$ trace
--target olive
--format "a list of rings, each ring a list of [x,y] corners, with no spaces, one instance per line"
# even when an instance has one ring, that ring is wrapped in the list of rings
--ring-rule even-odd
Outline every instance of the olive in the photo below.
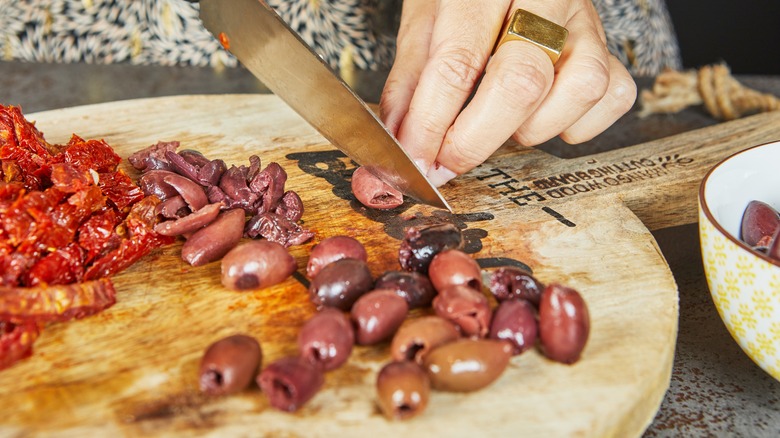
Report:
[[[311,282],[309,287],[310,299],[318,308],[333,307],[343,310],[348,311],[359,297],[373,288],[374,283],[369,269],[365,261],[354,259],[341,259],[326,265]]]
[[[381,275],[376,281],[374,287],[377,289],[388,289],[395,290],[396,293],[406,299],[410,309],[425,307],[430,305],[436,293],[436,291],[428,277],[418,272],[412,271],[388,271]]]
[[[772,237],[766,249],[766,254],[771,258],[776,260],[780,260],[780,229],[778,229]]]
[[[309,278],[314,278],[324,266],[334,261],[346,258],[352,258],[364,261],[367,261],[367,254],[363,245],[357,240],[348,236],[335,236],[324,239],[312,248],[307,265],[306,271]]]
[[[358,201],[366,207],[377,209],[391,209],[399,206],[403,204],[403,194],[374,175],[364,167],[359,167],[352,173],[351,186],[353,193]]]
[[[316,394],[324,383],[324,374],[318,367],[300,357],[292,356],[279,359],[271,363],[257,376],[256,380],[258,385],[268,398],[271,405],[278,409],[290,412],[296,411]]]
[[[255,240],[240,244],[229,251],[223,258],[221,262],[222,284],[226,287],[233,290],[248,290],[265,288],[280,283],[289,277],[297,268],[295,260],[285,247],[278,243],[265,240]]]
[[[490,277],[489,288],[492,294],[498,302],[510,299],[517,298],[528,300],[536,306],[538,306],[544,285],[539,281],[530,273],[522,269],[514,267],[501,267],[492,273]]]
[[[539,310],[539,336],[543,352],[549,359],[568,364],[576,362],[580,357],[589,336],[590,323],[588,310],[585,302],[579,293],[574,289],[556,284],[551,284],[546,287],[542,295]]]
[[[390,352],[393,360],[398,361],[408,360],[421,364],[423,358],[428,352],[437,347],[460,338],[460,333],[453,323],[439,316],[431,315],[405,321],[397,331],[391,343]]]
[[[501,375],[507,366],[512,355],[512,348],[510,344],[504,341],[489,339],[475,339],[463,338],[435,348],[423,358],[423,365],[429,376],[433,388],[444,391],[467,392],[481,389],[489,385]]]
[[[298,344],[300,353],[302,357],[325,371],[329,371],[337,368],[347,361],[352,351],[355,336],[353,327],[350,320],[342,311],[332,308],[326,308],[317,313],[302,326],[298,336]]]
[[[474,259],[464,252],[454,249],[448,249],[440,252],[433,258],[429,266],[428,273],[431,282],[436,290],[440,291],[451,285],[464,285],[476,290],[481,291],[482,287],[481,270],[478,264]]]
[[[352,306],[351,313],[356,329],[356,342],[361,345],[371,345],[392,337],[406,318],[408,311],[408,305],[404,299],[391,290],[380,289],[371,291],[361,296]]]
[[[238,244],[242,237],[245,221],[245,214],[242,209],[236,208],[222,213],[213,221],[205,227],[200,229],[190,236],[183,245],[181,251],[182,259],[194,266],[200,266],[220,259],[230,250]]]
[[[407,229],[399,250],[399,262],[403,270],[420,272],[427,275],[429,265],[434,256],[445,249],[460,249],[463,245],[463,238],[459,229],[451,223],[437,224],[411,227]]]
[[[212,204],[208,204],[196,211],[174,220],[163,221],[154,226],[154,231],[159,234],[169,236],[176,236],[194,232],[206,226],[215,220],[218,215],[223,204],[221,203],[216,203]],[[167,200],[166,203],[174,200],[183,198],[175,197]]]
[[[741,221],[741,238],[748,246],[759,246],[759,242],[768,235],[771,238],[780,227],[780,216],[776,210],[770,205],[761,201],[755,200],[749,202],[743,214]],[[762,246],[767,246],[766,243]]]
[[[256,339],[248,335],[236,334],[219,340],[210,345],[206,350],[201,361],[199,372],[199,385],[202,392],[211,395],[222,395],[236,393],[246,388],[250,383],[260,365],[262,354],[260,346]]]
[[[390,419],[402,420],[414,417],[424,411],[428,403],[430,392],[430,380],[425,370],[415,363],[406,361],[388,363],[378,373],[376,383],[378,404],[384,416]]]
[[[520,299],[502,301],[494,311],[489,334],[489,338],[505,340],[511,342],[513,346],[513,353],[517,355],[533,347],[536,341],[538,334],[538,325],[535,314],[535,308],[529,301]]]
[[[465,336],[485,337],[489,331],[491,314],[488,301],[484,294],[464,285],[453,285],[442,290],[433,300],[433,308],[436,314],[452,322],[459,327]]]

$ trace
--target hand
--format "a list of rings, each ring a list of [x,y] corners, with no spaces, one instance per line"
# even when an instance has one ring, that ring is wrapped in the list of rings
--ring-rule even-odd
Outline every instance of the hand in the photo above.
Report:
[[[607,128],[632,107],[636,97],[636,85],[625,67],[607,51],[605,35],[598,15],[590,0],[408,0],[404,1],[395,62],[391,70],[380,101],[381,117],[403,146],[437,187],[482,163],[510,137],[525,146],[536,146],[558,135],[565,141],[573,144],[589,140]],[[567,28],[569,35],[560,58],[554,66],[547,54],[529,42],[507,41],[491,54],[504,21],[519,7]],[[473,98],[463,107],[476,87]]]

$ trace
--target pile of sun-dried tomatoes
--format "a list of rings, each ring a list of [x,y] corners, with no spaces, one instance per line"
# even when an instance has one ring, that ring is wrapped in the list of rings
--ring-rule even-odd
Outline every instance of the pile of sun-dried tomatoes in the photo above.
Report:
[[[97,313],[115,303],[115,290],[108,277],[126,268],[155,248],[171,242],[171,238],[158,235],[153,230],[156,217],[155,207],[159,201],[154,197],[146,197],[128,175],[118,168],[121,159],[103,140],[86,140],[74,135],[66,145],[49,144],[33,124],[27,121],[18,107],[0,105],[0,370],[32,354],[32,345],[46,323],[64,321]]]

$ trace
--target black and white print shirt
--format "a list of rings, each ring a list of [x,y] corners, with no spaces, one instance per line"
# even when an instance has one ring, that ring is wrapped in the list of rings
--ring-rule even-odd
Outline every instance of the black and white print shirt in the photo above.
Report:
[[[119,63],[235,67],[238,63],[200,23],[197,4],[181,0],[0,0],[0,59],[39,62]],[[395,36],[402,0],[266,0],[285,21],[336,70],[348,63],[359,69],[388,68],[394,59]],[[592,0],[603,21],[610,51],[636,75],[654,75],[666,67],[679,69],[681,65],[679,49],[664,0]]]

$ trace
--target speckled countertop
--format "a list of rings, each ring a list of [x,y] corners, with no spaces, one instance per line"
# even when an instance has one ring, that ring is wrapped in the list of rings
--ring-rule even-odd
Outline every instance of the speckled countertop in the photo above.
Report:
[[[679,331],[671,385],[655,419],[645,433],[646,437],[736,436],[765,437],[780,437],[780,384],[753,363],[734,342],[721,321],[711,300],[702,268],[696,223],[657,231],[653,233],[671,268],[679,287],[680,310]],[[243,69],[230,69],[219,72],[209,69],[151,66],[64,64],[30,64],[0,61],[0,103],[21,105],[25,113],[102,102],[145,97],[188,94],[211,94],[268,92],[263,86]],[[675,116],[640,119],[631,112],[602,135],[584,145],[568,146],[554,140],[542,146],[544,150],[563,157],[588,154],[638,143],[713,124],[713,120],[697,109],[689,109]],[[377,102],[385,72],[357,72],[355,86],[357,92],[367,101]],[[745,85],[780,95],[780,77],[739,77]],[[639,79],[640,88],[649,86],[651,80]]]

